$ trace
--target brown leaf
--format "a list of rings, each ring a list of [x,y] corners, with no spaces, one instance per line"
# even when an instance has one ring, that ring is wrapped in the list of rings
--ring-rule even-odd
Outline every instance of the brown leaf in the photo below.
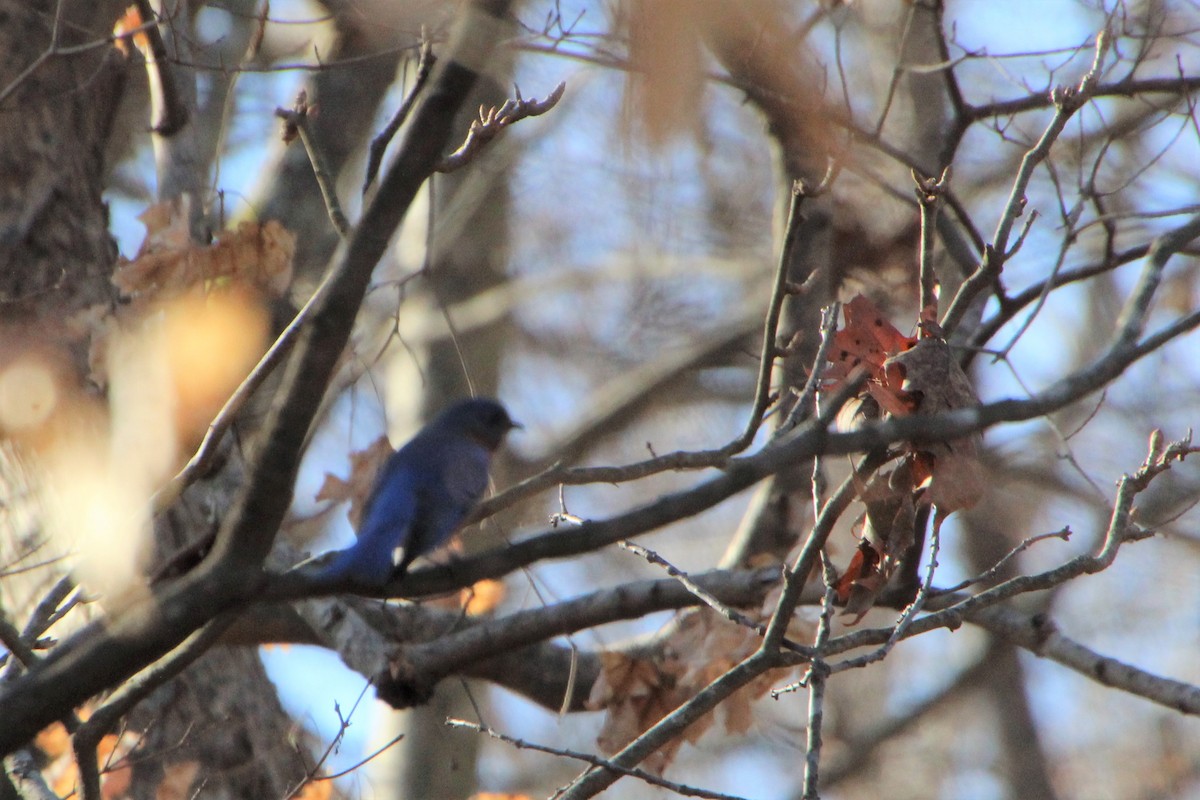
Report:
[[[923,502],[931,503],[943,514],[973,507],[981,498],[986,487],[984,470],[978,455],[978,435],[941,444],[935,455],[926,493],[922,498]]]
[[[277,221],[240,223],[236,230],[220,232],[212,245],[197,244],[191,237],[186,203],[168,201],[151,206],[138,218],[147,226],[147,236],[133,261],[122,259],[114,271],[111,281],[125,295],[131,297],[161,297],[175,294],[216,281],[233,281],[275,296],[283,295],[290,283],[296,238]]]
[[[976,405],[979,401],[969,380],[954,358],[949,346],[944,340],[936,338],[922,338],[911,348],[890,357],[884,366],[897,365],[903,368],[902,390],[919,396],[917,410],[921,414],[933,414],[941,411]]]
[[[461,605],[468,616],[478,616],[490,613],[496,609],[506,596],[506,588],[502,581],[486,579],[477,582],[461,592]]]
[[[915,524],[914,481],[911,467],[906,459],[890,472],[877,474],[868,484],[859,487],[859,497],[867,508],[863,516],[862,539],[851,562],[836,584],[839,598],[845,605],[843,615],[856,617],[850,624],[856,624],[872,606],[895,572],[907,550],[915,541]]]
[[[918,399],[916,413],[923,415],[977,405],[979,400],[968,378],[959,366],[947,343],[942,338],[921,338],[913,348],[890,358],[886,366],[899,366],[905,374],[902,389]],[[916,453],[927,453],[933,463],[927,466],[928,480],[917,480],[917,487],[926,489],[920,501],[935,504],[944,515],[973,506],[982,495],[984,488],[983,470],[978,455],[982,438],[977,434],[948,442],[929,443],[913,442]]]
[[[315,497],[317,501],[331,501],[335,503],[350,501],[347,517],[356,530],[359,526],[364,506],[369,497],[379,471],[394,451],[386,435],[382,435],[365,449],[350,454],[351,471],[348,481],[327,472],[325,480]]]
[[[904,373],[899,367],[889,365],[889,359],[913,346],[916,340],[900,333],[867,297],[858,295],[842,307],[846,325],[836,332],[824,377],[827,382],[825,391],[836,391],[855,369],[861,367],[868,371],[867,396],[875,401],[874,406],[894,415],[903,416],[915,411],[916,401],[903,388]],[[856,426],[856,411],[847,411],[847,415],[839,415],[839,429],[848,430]]]
[[[327,778],[320,778],[306,781],[299,791],[292,795],[291,800],[330,800],[333,795],[333,781]]]
[[[593,687],[587,706],[593,709],[605,709],[607,713],[596,743],[604,753],[611,754],[617,752],[679,705],[680,699],[674,689],[674,681],[662,671],[661,665],[649,659],[633,657],[622,653],[607,652],[601,654],[601,673]],[[643,764],[648,769],[660,773],[673,759],[682,741],[678,739],[658,751]]]
[[[618,653],[601,654],[602,670],[588,700],[588,708],[607,710],[607,715],[598,742],[605,752],[615,752],[683,703],[694,696],[757,649],[760,639],[754,632],[729,621],[708,607],[681,612],[658,652],[649,657],[638,658]],[[720,718],[726,733],[743,734],[753,722],[752,703],[792,669],[770,670],[727,698],[715,713],[706,715],[691,725],[683,735],[655,755],[649,767],[660,772],[673,760],[682,741],[695,742]]]
[[[180,441],[190,444],[197,443],[228,398],[250,372],[266,350],[270,329],[269,315],[258,293],[241,288],[213,292],[189,291],[156,306],[161,312],[161,333],[165,347],[165,356],[175,400],[175,422]]]

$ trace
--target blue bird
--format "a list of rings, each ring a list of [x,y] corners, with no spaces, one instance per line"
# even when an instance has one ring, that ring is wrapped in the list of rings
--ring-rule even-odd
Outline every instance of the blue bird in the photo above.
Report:
[[[461,400],[443,411],[386,461],[365,506],[355,545],[337,552],[319,573],[320,580],[348,580],[363,586],[380,587],[403,575],[413,560],[440,547],[455,533],[486,490],[491,458],[511,429],[520,427],[499,402],[485,398]]]

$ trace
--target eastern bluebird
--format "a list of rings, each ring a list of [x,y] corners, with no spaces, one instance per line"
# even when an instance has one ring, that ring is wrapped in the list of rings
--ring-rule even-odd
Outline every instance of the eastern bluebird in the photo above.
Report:
[[[323,580],[348,580],[367,586],[382,586],[395,577],[403,575],[413,560],[440,547],[454,534],[487,488],[490,459],[509,431],[518,426],[499,402],[484,397],[459,401],[443,411],[386,461],[365,506],[355,545],[336,553],[319,574]]]

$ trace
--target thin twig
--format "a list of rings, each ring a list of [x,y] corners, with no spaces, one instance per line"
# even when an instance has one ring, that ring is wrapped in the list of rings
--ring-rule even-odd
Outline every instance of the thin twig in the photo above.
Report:
[[[1151,244],[1139,281],[1118,318],[1116,325],[1117,334],[1114,347],[1124,348],[1133,346],[1144,331],[1153,297],[1161,281],[1166,264],[1174,254],[1200,236],[1200,215],[1196,215],[1183,224],[1158,236]]]
[[[784,638],[786,630],[798,604],[801,592],[823,549],[836,521],[846,509],[857,492],[857,481],[863,481],[883,463],[886,456],[878,451],[866,456],[852,475],[845,480],[824,506],[795,561],[784,572],[785,584],[771,617],[761,649],[768,652],[777,648]],[[866,375],[866,371],[859,366],[847,379],[839,391],[817,418],[822,426],[829,424],[850,396],[856,395]]]
[[[502,106],[488,109],[480,106],[478,119],[473,121],[463,144],[454,152],[444,157],[435,169],[436,172],[449,173],[461,168],[471,161],[485,146],[503,131],[520,120],[545,114],[557,104],[565,92],[566,82],[560,82],[544,100],[533,98],[526,100],[521,97],[519,88],[515,88],[516,98],[507,100]]]
[[[416,101],[426,84],[436,60],[432,50],[432,43],[423,30],[420,47],[416,72],[412,87],[387,125],[370,143],[368,151],[368,158],[362,190],[363,196],[367,193],[375,179],[387,148],[393,137],[407,119]]]
[[[716,707],[734,692],[781,662],[787,624],[799,601],[803,578],[796,580],[796,568],[785,572],[786,582],[762,643],[754,653],[721,675],[703,690],[657,722],[614,756],[611,760],[619,766],[630,767],[636,765]],[[614,783],[618,776],[613,773],[593,768],[579,775],[562,794],[563,800],[583,800],[594,796]],[[852,394],[858,390],[861,376],[852,376],[817,418],[817,425],[827,426]],[[815,541],[820,548],[832,527],[832,523],[820,534],[815,526],[796,564],[810,570],[813,556],[809,548]],[[848,505],[851,488],[841,500]],[[827,506],[839,499],[836,495]]]
[[[173,651],[123,685],[103,702],[76,731],[72,743],[80,773],[83,796],[85,800],[98,800],[102,799],[99,766],[97,762],[97,748],[102,738],[130,711],[153,691],[178,675],[202,655],[208,651],[220,636],[236,619],[236,614],[226,614],[216,618],[190,636]]]
[[[807,381],[786,419],[777,429],[775,436],[778,437],[786,434],[810,416],[812,407],[828,362],[828,355],[837,332],[837,318],[841,308],[841,303],[836,301],[823,310],[821,328],[821,340]]]
[[[196,451],[185,466],[151,497],[151,506],[155,514],[163,512],[182,494],[183,490],[207,471],[216,455],[221,441],[244,406],[275,369],[283,362],[294,345],[308,320],[330,289],[333,274],[329,273],[313,294],[225,403],[209,425],[204,437]],[[158,573],[168,568],[175,559],[168,559],[168,563]]]
[[[1056,274],[1043,281],[1031,285],[1017,294],[1011,296],[995,315],[979,325],[972,335],[970,346],[976,348],[980,347],[995,335],[1023,309],[1043,296],[1050,289],[1059,287],[1107,273],[1145,256],[1149,251],[1151,245],[1146,244],[1132,247],[1090,264]]]
[[[342,777],[351,773],[368,763],[404,739],[406,734],[402,733],[397,735],[371,753],[352,765],[338,772],[325,776],[315,776],[310,779],[314,782],[333,780]]]
[[[949,587],[941,587],[931,590],[930,597],[960,592],[964,589],[977,584],[986,584],[994,578],[1017,556],[1038,542],[1053,538],[1069,541],[1072,533],[1071,528],[1067,526],[1060,530],[1031,536],[1026,538],[995,563],[992,567],[976,576],[969,578]]]
[[[743,451],[753,442],[772,399],[771,385],[775,360],[781,354],[777,342],[778,326],[784,300],[788,292],[788,277],[793,257],[793,251],[803,217],[801,209],[804,200],[825,193],[831,185],[834,177],[834,162],[829,160],[825,174],[820,183],[814,186],[803,180],[795,180],[792,185],[790,201],[771,299],[763,323],[763,334],[755,393],[746,427],[741,435],[721,450],[730,456]]]
[[[981,291],[998,280],[1008,253],[1008,241],[1016,220],[1024,213],[1027,201],[1026,191],[1035,170],[1049,155],[1051,149],[1069,120],[1091,97],[1096,88],[1111,36],[1106,31],[1096,36],[1095,55],[1091,69],[1075,86],[1054,88],[1051,95],[1056,111],[1037,143],[1024,154],[992,239],[978,268],[961,286],[941,320],[941,326],[947,334],[951,333],[964,317],[970,305]]]
[[[874,716],[865,729],[841,737],[840,757],[826,764],[822,772],[822,783],[828,788],[842,781],[862,774],[875,750],[886,742],[901,741],[897,737],[921,723],[924,718],[945,705],[988,673],[991,662],[986,650],[980,657],[931,694],[910,704],[882,719]]]
[[[290,798],[299,796],[301,789],[309,783],[330,780],[349,773],[367,763],[402,739],[405,734],[399,734],[376,751],[356,764],[334,775],[322,776],[317,774],[334,751],[338,749],[349,727],[353,718],[372,683],[369,679],[364,685],[347,715],[343,716],[339,705],[335,700],[334,707],[339,719],[339,728],[315,763],[307,769],[305,777],[299,780],[285,796]]]
[[[830,667],[831,675],[847,670],[864,667],[884,659],[904,636],[923,608],[931,593],[934,574],[938,565],[938,558],[940,547],[940,529],[944,517],[938,512],[930,529],[930,558],[927,568],[925,578],[912,602],[906,606],[886,642],[876,650],[859,657],[842,661]]]
[[[342,210],[336,194],[336,179],[330,170],[323,153],[313,135],[309,120],[309,114],[311,107],[308,103],[306,90],[301,89],[292,109],[276,108],[275,115],[283,120],[285,125],[284,141],[289,142],[298,135],[306,150],[325,204],[329,218],[339,236],[343,239],[347,239],[351,232],[351,225]]]
[[[63,26],[64,9],[66,4],[66,0],[57,0],[55,7],[50,43],[45,50],[6,86],[0,93],[0,104],[7,100],[9,96],[43,64],[52,57],[60,53],[59,44]],[[101,47],[112,40],[112,36],[96,44]],[[143,25],[142,30],[148,29],[148,25]]]
[[[656,552],[627,540],[619,543],[620,547],[641,557],[650,563],[664,568],[669,576],[676,579],[701,601],[730,621],[753,630],[760,635],[764,634],[766,629],[764,625],[739,612],[721,601],[694,582],[687,573],[677,568]]]
[[[743,800],[733,796],[676,783],[638,768],[623,768],[615,765],[609,760],[578,751],[538,744],[503,734],[488,726],[456,718],[447,718],[444,724],[450,728],[474,731],[510,745],[518,749],[526,749],[584,762],[603,769],[610,769],[623,775],[636,778],[652,785],[664,788],[676,794],[718,800]]]
[[[814,655],[807,673],[809,696],[806,742],[805,767],[802,787],[804,800],[819,800],[819,769],[822,744],[823,713],[826,682],[830,674],[829,667],[823,656],[823,650],[829,638],[836,595],[836,575],[833,565],[826,552],[821,550],[822,576],[825,588],[817,630],[814,640]]]
[[[920,211],[919,288],[919,297],[922,320],[929,309],[936,309],[937,297],[937,280],[934,267],[933,251],[935,242],[937,213],[941,203],[945,188],[947,187],[951,168],[947,166],[938,178],[926,177],[914,169],[911,174],[916,186],[916,194]]]

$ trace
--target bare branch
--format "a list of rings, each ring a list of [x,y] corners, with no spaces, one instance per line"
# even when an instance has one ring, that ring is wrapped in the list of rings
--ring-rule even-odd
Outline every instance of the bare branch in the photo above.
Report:
[[[341,238],[345,239],[350,235],[351,225],[342,210],[336,194],[336,180],[318,144],[315,140],[309,122],[310,107],[307,100],[307,90],[301,89],[292,109],[276,108],[275,115],[284,121],[285,128],[283,136],[285,142],[290,142],[298,135],[307,152],[331,222]]]
[[[948,184],[951,167],[946,167],[940,177],[936,179],[920,175],[915,169],[911,174],[917,186],[916,192],[920,210],[919,288],[919,307],[924,315],[926,309],[936,308],[937,298],[935,291],[937,280],[934,268],[933,250],[934,246],[937,213],[944,191]]]
[[[1076,86],[1055,88],[1051,93],[1056,111],[1039,140],[1023,157],[998,223],[983,260],[976,272],[964,282],[941,320],[941,326],[948,333],[952,332],[964,316],[968,307],[981,290],[998,281],[1009,253],[1008,242],[1015,222],[1024,212],[1027,200],[1026,192],[1034,171],[1048,156],[1052,147],[1070,119],[1091,97],[1102,68],[1110,37],[1106,32],[1096,37],[1096,55],[1091,69]]]
[[[409,116],[432,71],[436,58],[433,53],[431,40],[423,34],[419,52],[416,73],[412,87],[383,131],[371,141],[368,150],[368,156],[362,193],[366,195],[376,177],[384,155],[389,144]]]
[[[434,171],[448,173],[461,168],[471,161],[483,148],[503,131],[520,120],[545,114],[555,106],[562,97],[566,88],[566,82],[560,82],[544,100],[523,99],[518,88],[515,99],[510,99],[501,106],[487,109],[480,107],[478,119],[472,123],[466,139],[458,149],[441,160]]]
[[[643,558],[650,563],[665,568],[668,575],[677,580],[699,600],[730,621],[761,634],[765,633],[765,626],[753,620],[722,602],[712,594],[706,591],[685,572],[677,568],[656,552],[628,541],[619,542],[621,547]]]
[[[537,744],[503,734],[489,727],[464,720],[451,718],[444,721],[448,727],[472,731],[485,735],[519,749],[527,749],[584,762],[599,768],[606,769],[641,780],[651,785],[660,787],[679,795],[704,798],[712,800],[741,800],[733,796],[689,786],[666,780],[654,774],[638,768],[627,769],[617,766],[608,760],[577,751]]]

